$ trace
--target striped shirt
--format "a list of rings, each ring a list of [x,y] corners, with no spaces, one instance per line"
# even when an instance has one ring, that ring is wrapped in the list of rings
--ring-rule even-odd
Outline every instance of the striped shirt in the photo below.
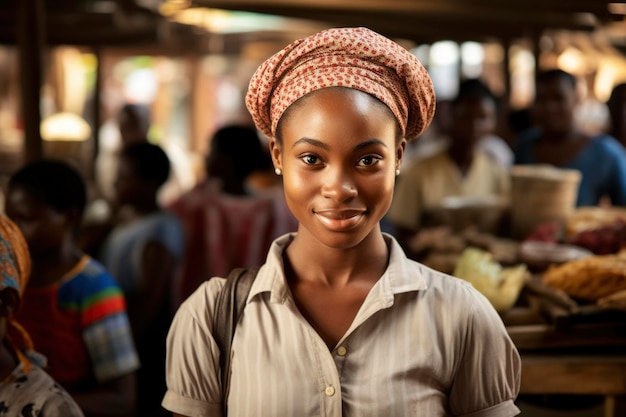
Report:
[[[516,415],[519,411],[514,404],[519,388],[521,362],[518,353],[496,312],[485,298],[464,281],[440,273],[408,259],[392,236],[385,235],[391,249],[389,267],[370,292],[347,332],[331,351],[297,309],[284,276],[281,254],[293,235],[285,235],[274,242],[267,259],[251,289],[247,305],[233,341],[231,386],[228,401],[229,417],[276,416],[284,417],[319,416],[442,416],[503,417]],[[217,278],[204,283],[179,309],[168,336],[167,381],[168,389],[162,404],[170,411],[186,416],[220,416],[219,351],[211,335],[216,296],[225,280]]]
[[[281,234],[297,231],[297,221],[288,209],[282,193],[259,196],[236,196],[220,192],[218,184],[213,178],[197,184],[197,186],[167,208],[177,215],[183,225],[186,242],[179,275],[175,283],[174,292],[174,304],[177,308],[201,283],[215,276],[226,276],[231,269],[239,267],[256,267],[263,264],[273,240]]]

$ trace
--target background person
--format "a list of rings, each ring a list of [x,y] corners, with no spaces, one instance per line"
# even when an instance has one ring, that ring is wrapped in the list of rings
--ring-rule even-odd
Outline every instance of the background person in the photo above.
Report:
[[[536,93],[532,111],[532,117],[536,127],[521,133],[516,142],[514,149],[516,164],[547,164],[562,168],[579,170],[582,175],[578,190],[577,206],[597,206],[603,198],[608,198],[611,204],[618,206],[626,205],[626,151],[615,138],[606,134],[591,136],[579,129],[575,117],[575,110],[579,101],[576,91],[576,80],[570,73],[557,69],[540,72],[536,78]]]
[[[10,177],[7,195],[7,214],[18,226],[26,238],[32,259],[32,275],[23,296],[22,307],[16,317],[32,336],[38,350],[47,357],[49,374],[67,389],[87,416],[131,416],[135,409],[135,373],[139,365],[127,315],[124,297],[117,282],[102,265],[81,251],[76,244],[76,235],[86,203],[86,186],[79,172],[63,161],[42,160],[24,166]]]
[[[30,276],[30,258],[27,245],[18,227],[4,215],[0,215],[0,379],[0,403],[2,407],[2,415],[8,417],[21,417],[27,415],[33,415],[51,417],[83,417],[83,413],[67,392],[40,367],[45,363],[45,358],[35,352],[29,335],[15,320],[14,315],[20,306],[22,296]]]

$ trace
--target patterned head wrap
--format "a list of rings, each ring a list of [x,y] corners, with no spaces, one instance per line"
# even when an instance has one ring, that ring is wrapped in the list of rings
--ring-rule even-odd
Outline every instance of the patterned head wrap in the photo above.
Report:
[[[27,244],[19,228],[5,216],[0,215],[0,292],[9,289],[16,292],[20,301],[26,287],[30,274],[30,257]],[[26,331],[12,317],[8,317],[8,337],[9,341],[16,351],[27,372],[30,368],[32,363],[42,365],[46,362],[43,357],[34,351],[32,340]]]
[[[264,62],[256,71],[251,80],[246,98],[246,104],[258,129],[270,137],[275,137],[278,122],[286,109],[297,100],[307,94],[320,89],[337,86],[353,88],[370,94],[386,104],[397,119],[406,140],[413,140],[426,129],[432,120],[435,109],[435,95],[432,82],[426,70],[415,56],[396,43],[366,28],[337,28],[327,30],[294,42]]]

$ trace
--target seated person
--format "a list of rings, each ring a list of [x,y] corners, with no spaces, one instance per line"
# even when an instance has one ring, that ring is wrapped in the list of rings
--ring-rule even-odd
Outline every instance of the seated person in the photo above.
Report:
[[[626,206],[626,152],[619,142],[611,136],[604,134],[589,136],[576,127],[575,111],[578,101],[576,91],[576,79],[570,74],[561,70],[555,69],[539,73],[536,78],[536,94],[532,110],[533,117],[536,127],[521,133],[516,142],[514,151],[516,164],[549,164],[560,168],[575,169],[581,172],[582,176],[579,188],[577,202],[577,206],[597,206],[603,198],[608,197],[613,205]]]
[[[83,417],[83,413],[75,402],[64,389],[57,384],[40,366],[45,363],[45,359],[34,351],[32,341],[27,332],[14,320],[14,314],[20,306],[22,296],[30,275],[30,259],[27,245],[22,234],[14,223],[4,216],[0,214],[0,371],[0,402],[2,416],[9,417],[35,416],[56,417]]]
[[[79,173],[64,161],[41,160],[28,165],[17,171],[9,181],[6,205],[7,214],[18,226],[26,238],[32,259],[32,275],[24,294],[22,308],[16,317],[30,333],[37,347],[48,359],[48,370],[52,377],[68,390],[87,416],[130,416],[135,410],[135,372],[139,366],[138,357],[134,346],[122,291],[115,280],[103,266],[79,250],[74,240],[86,202],[85,184]]]
[[[398,179],[393,201],[387,217],[393,227],[399,241],[408,251],[407,240],[423,227],[432,225],[432,214],[441,204],[446,197],[467,196],[508,196],[509,188],[508,174],[503,166],[488,155],[482,147],[477,146],[481,139],[493,131],[496,121],[496,101],[486,85],[477,80],[467,80],[461,84],[458,96],[453,102],[451,111],[452,119],[449,146],[435,155],[415,161],[402,172]]]

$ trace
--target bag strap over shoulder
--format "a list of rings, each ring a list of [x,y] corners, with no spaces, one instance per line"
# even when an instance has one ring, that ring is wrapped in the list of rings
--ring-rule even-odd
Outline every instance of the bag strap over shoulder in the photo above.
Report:
[[[220,350],[220,363],[223,406],[223,417],[226,417],[226,405],[229,388],[230,371],[231,349],[232,342],[237,324],[243,312],[250,290],[259,268],[238,268],[231,271],[227,277],[225,285],[222,289],[217,300],[214,321],[214,325],[213,336]]]

